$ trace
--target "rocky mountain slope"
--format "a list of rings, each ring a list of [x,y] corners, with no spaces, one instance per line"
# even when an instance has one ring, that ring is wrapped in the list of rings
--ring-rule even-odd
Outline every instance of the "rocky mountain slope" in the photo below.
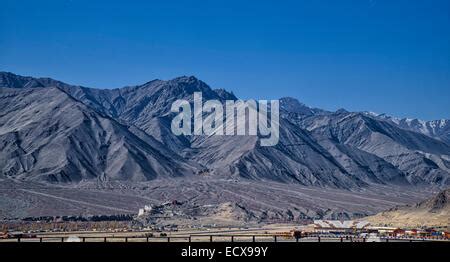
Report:
[[[77,180],[86,178],[125,179],[130,176],[137,180],[153,179],[158,174],[171,177],[180,174],[193,174],[221,178],[231,177],[255,180],[270,180],[308,185],[349,189],[363,187],[370,184],[425,185],[444,186],[450,184],[450,145],[431,136],[409,130],[389,121],[362,113],[354,113],[341,110],[334,112],[310,108],[291,98],[281,98],[280,142],[274,147],[260,147],[255,136],[175,136],[170,129],[172,115],[170,108],[173,101],[183,98],[192,101],[193,92],[203,92],[203,99],[236,100],[234,95],[224,90],[215,90],[194,77],[180,77],[168,81],[154,80],[142,85],[113,89],[96,89],[71,85],[47,78],[24,77],[8,73],[0,73],[1,101],[3,108],[9,108],[20,100],[24,100],[20,110],[13,110],[9,115],[2,112],[2,135],[9,141],[16,131],[28,126],[10,119],[23,119],[38,110],[62,117],[58,119],[46,117],[40,128],[44,130],[65,121],[78,126],[85,122],[94,123],[86,126],[98,128],[105,137],[117,137],[118,142],[112,145],[102,140],[98,133],[68,125],[58,125],[57,130],[64,133],[64,140],[58,141],[59,146],[53,146],[53,140],[40,140],[38,136],[30,136],[30,141],[41,141],[40,147],[50,146],[52,152],[60,158],[61,168],[48,167],[49,158],[28,160],[31,151],[22,151],[14,149],[3,150],[0,154],[2,173],[11,177],[29,179],[42,172],[49,175],[64,170],[64,177],[75,177],[70,179],[63,179],[57,174],[56,181]],[[55,98],[61,108],[81,107],[90,113],[63,111],[57,107],[48,112],[43,110],[57,102],[47,99],[49,90],[59,93],[67,99]],[[85,120],[85,115],[95,115],[94,119]],[[35,96],[29,102],[27,92]],[[89,147],[72,147],[70,143]],[[100,125],[102,121],[107,122],[108,128]],[[14,98],[14,93],[21,94],[20,98]],[[34,102],[40,104],[37,110]],[[29,161],[35,164],[22,164]]]
[[[367,164],[386,163],[405,176],[410,183],[415,184],[427,183],[438,184],[449,184],[448,177],[450,164],[449,159],[449,145],[443,142],[425,135],[400,128],[396,125],[367,116],[361,113],[339,112],[331,114],[309,117],[298,122],[301,126],[312,133],[320,143],[325,144],[330,148],[330,152],[337,154],[337,158],[346,152],[354,153],[359,152],[367,153],[379,160],[366,161]],[[378,171],[386,167],[377,167]],[[328,141],[323,139],[328,137]],[[350,158],[355,160],[355,156]]]
[[[384,114],[378,114],[371,112],[366,112],[366,114],[380,119],[388,121],[402,128],[424,134],[428,136],[436,138],[445,142],[450,143],[450,120],[445,119],[426,121],[418,119],[405,118],[401,119]]]
[[[369,217],[368,220],[375,224],[392,225],[392,226],[407,225],[414,227],[427,226],[437,226],[450,228],[450,189],[447,189],[432,197],[415,205],[401,206],[396,207],[384,212],[382,212],[374,216]]]
[[[101,114],[73,98],[58,88],[54,87],[42,88],[20,88],[18,89],[0,88],[0,105],[2,109],[0,117],[0,169],[3,176],[16,179],[56,182],[73,182],[85,179],[115,179],[120,180],[143,181],[161,176],[167,176],[171,177],[195,174],[198,167],[195,163],[190,163],[168,149],[152,137],[138,130],[134,133],[126,126],[119,123],[108,116]]]

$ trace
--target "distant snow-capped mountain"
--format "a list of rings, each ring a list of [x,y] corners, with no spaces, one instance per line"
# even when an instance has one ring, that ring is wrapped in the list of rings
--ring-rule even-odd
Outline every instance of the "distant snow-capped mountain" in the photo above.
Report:
[[[402,128],[405,129],[424,134],[431,137],[439,139],[448,143],[450,143],[450,120],[446,119],[426,121],[418,119],[404,118],[399,118],[387,115],[388,114],[379,114],[372,112],[364,112],[365,114],[381,119],[392,122]]]

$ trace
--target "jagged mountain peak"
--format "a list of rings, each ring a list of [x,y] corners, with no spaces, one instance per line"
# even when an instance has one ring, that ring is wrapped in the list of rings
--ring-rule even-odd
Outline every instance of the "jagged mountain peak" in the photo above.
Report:
[[[237,100],[236,96],[231,92],[229,92],[224,89],[213,89],[207,84],[194,76],[181,76],[168,80],[162,80],[158,79],[152,80],[144,84],[135,86],[128,86],[120,89],[122,93],[133,92],[136,90],[142,94],[146,95],[159,93],[160,94],[164,94],[165,97],[170,98],[186,99],[189,97],[191,97],[194,92],[202,92],[204,98],[207,99],[232,100]]]
[[[178,82],[195,83],[199,83],[199,82],[203,83],[204,82],[200,80],[196,77],[192,75],[190,76],[183,75],[183,76],[176,77],[167,81]]]
[[[338,108],[340,109],[336,110],[336,114],[344,114],[349,113],[349,111],[343,108]]]
[[[443,127],[445,125],[450,123],[450,119],[442,119],[428,120],[424,120],[416,118],[401,118],[389,115],[390,114],[384,113],[378,113],[370,111],[363,111],[362,113],[366,115],[392,121],[393,122],[398,124],[401,123],[405,123],[413,125],[425,125],[428,123],[432,124],[431,125]]]
[[[56,80],[48,77],[39,77],[39,78],[28,76],[23,76],[19,75],[9,72],[0,72],[0,87],[15,88],[28,88],[51,87],[67,87],[72,86],[61,81]],[[82,86],[77,86],[80,87]]]
[[[280,105],[280,109],[290,113],[293,113],[303,115],[314,115],[315,113],[315,109],[309,107],[302,103],[297,99],[292,97],[283,97],[279,99]]]
[[[280,103],[287,105],[303,107],[308,107],[305,104],[301,103],[298,99],[291,97],[283,97],[279,99]]]
[[[220,88],[221,89],[214,89],[214,91],[217,95],[225,100],[236,100],[238,99],[231,90],[230,92],[224,89]]]
[[[396,125],[401,128],[423,134],[440,140],[450,144],[450,120],[446,119],[432,120],[428,121],[415,118],[400,118],[394,117],[384,113],[380,114],[373,112],[363,112],[363,114],[373,117],[379,120],[387,121]]]

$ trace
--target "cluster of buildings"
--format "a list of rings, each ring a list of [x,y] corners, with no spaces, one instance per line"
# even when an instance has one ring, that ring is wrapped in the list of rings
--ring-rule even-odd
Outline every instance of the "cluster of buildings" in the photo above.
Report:
[[[388,237],[403,237],[434,238],[439,238],[450,239],[450,232],[445,231],[441,231],[434,229],[430,228],[424,229],[405,229],[394,227],[387,227],[371,226],[370,222],[364,221],[349,221],[327,220],[314,220],[313,225],[314,233],[325,234],[345,234],[358,235],[364,233],[370,233]]]
[[[178,211],[178,207],[182,205],[183,203],[176,200],[172,200],[174,201],[165,202],[160,205],[146,205],[142,208],[138,210],[138,217],[141,217],[145,215],[155,215],[159,214],[160,215],[164,214],[166,216],[170,217],[175,215],[179,215],[180,211],[179,209]]]
[[[412,237],[425,238],[434,237],[441,238],[450,239],[450,232],[445,231],[441,231],[430,228],[424,229],[405,229],[390,227],[376,227],[373,229],[375,229],[382,235],[383,235],[391,237]]]

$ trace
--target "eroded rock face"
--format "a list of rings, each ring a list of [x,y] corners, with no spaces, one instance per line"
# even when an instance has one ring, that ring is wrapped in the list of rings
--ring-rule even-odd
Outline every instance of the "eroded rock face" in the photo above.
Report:
[[[418,207],[426,208],[430,210],[432,212],[438,212],[445,209],[449,210],[450,208],[450,189],[448,189],[441,192],[435,196],[423,202],[419,203]]]
[[[141,138],[124,125],[105,115],[101,114],[73,98],[58,88],[48,87],[49,88],[0,89],[0,105],[2,112],[0,119],[0,168],[3,175],[10,178],[51,182],[76,182],[86,179],[103,179],[142,181],[165,176],[172,177],[196,174],[197,170],[196,164],[183,159],[150,136],[141,133]]]
[[[171,117],[170,108],[173,101],[180,99],[192,100],[193,92],[202,92],[204,99],[231,100],[237,99],[233,94],[223,90],[213,90],[208,85],[194,77],[180,77],[168,81],[154,80],[142,85],[113,89],[95,89],[71,85],[47,78],[22,77],[9,73],[0,73],[0,104],[2,111],[0,118],[0,168],[3,176],[28,180],[61,182],[78,181],[85,179],[142,181],[162,177],[172,177],[192,175],[220,178],[244,178],[257,181],[271,180],[302,185],[352,189],[364,187],[370,184],[421,185],[431,185],[444,186],[449,184],[450,158],[450,146],[432,135],[416,132],[392,121],[364,113],[354,113],[343,110],[332,112],[310,108],[291,98],[284,98],[280,100],[281,116],[280,143],[273,147],[260,147],[255,136],[174,136],[170,130]]]

